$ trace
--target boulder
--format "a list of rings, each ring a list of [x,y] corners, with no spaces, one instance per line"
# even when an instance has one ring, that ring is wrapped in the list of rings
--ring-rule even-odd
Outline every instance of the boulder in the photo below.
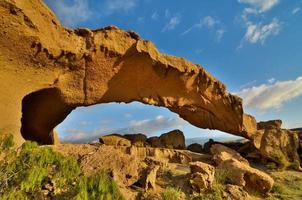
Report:
[[[227,170],[230,181],[231,179],[232,184],[244,187],[245,189],[262,193],[266,193],[270,191],[273,187],[274,181],[269,175],[261,171],[250,166],[248,161],[240,155],[240,154],[229,148],[219,144],[216,144],[211,147],[211,151],[213,156],[213,159],[217,165],[217,169]]]
[[[140,147],[144,147],[146,143],[147,137],[146,135],[140,133],[138,134],[125,134],[123,137],[129,140],[130,140],[132,145]]]
[[[271,121],[259,122],[257,124],[257,128],[258,130],[265,129],[280,129],[282,124],[282,120],[269,120]]]
[[[235,185],[227,184],[223,193],[223,195],[224,199],[229,200],[252,200],[252,199],[249,195],[243,188],[243,187]]]
[[[214,180],[215,168],[212,166],[208,164],[202,162],[196,161],[198,162],[193,162],[189,163],[190,165],[191,172],[190,183],[194,191],[199,192],[203,191],[202,190],[211,188]]]
[[[99,142],[102,144],[116,146],[125,146],[130,147],[131,145],[131,141],[127,139],[120,135],[116,134],[113,134],[109,135],[103,136],[99,138]]]
[[[180,149],[185,149],[185,138],[183,132],[179,130],[174,130],[167,133],[162,134],[159,138],[161,145],[167,148]]]
[[[244,163],[248,165],[249,165],[249,162],[244,158],[237,152],[232,149],[229,148],[220,144],[213,144],[211,148],[211,154],[213,155],[213,159],[216,164],[218,165],[223,162],[229,160],[233,158],[239,161],[240,162]]]
[[[228,174],[229,177],[232,183],[232,184],[244,187],[246,190],[258,192],[263,194],[267,193],[272,189],[274,182],[274,180],[267,174],[259,170],[252,167],[248,164],[244,162],[241,162],[235,159],[236,158],[231,158],[220,163],[217,167],[217,169],[227,170]]]
[[[162,145],[160,141],[159,137],[155,136],[153,137],[151,137],[146,140],[147,143],[152,147],[158,148],[163,146]]]
[[[289,130],[277,128],[271,128],[265,129],[263,134],[259,143],[259,151],[262,157],[263,158],[269,161],[276,162],[279,167],[284,169],[290,166],[298,170],[301,170],[300,165],[300,159],[298,154],[299,144],[299,139],[296,133]]]
[[[156,182],[157,172],[160,166],[159,165],[151,164],[144,170],[142,177],[140,181],[142,183],[143,187],[146,191],[150,189],[152,190],[156,190]]]
[[[202,153],[203,151],[202,145],[197,143],[192,143],[194,144],[189,144],[191,145],[187,146],[187,150],[198,153]]]

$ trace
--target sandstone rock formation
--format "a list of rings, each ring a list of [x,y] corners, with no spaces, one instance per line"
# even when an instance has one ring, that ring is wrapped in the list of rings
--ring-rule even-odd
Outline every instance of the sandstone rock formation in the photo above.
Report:
[[[156,188],[156,180],[157,172],[160,166],[158,165],[152,164],[150,165],[145,169],[144,174],[141,180],[143,182],[142,185],[143,183],[143,188],[146,190],[150,189],[155,190]]]
[[[258,136],[254,138],[254,142],[255,146],[259,149],[259,152],[263,158],[269,161],[275,162],[281,168],[285,168],[289,166],[293,167],[298,170],[301,170],[300,165],[300,159],[298,153],[299,145],[299,137],[297,133],[293,131],[281,128],[282,122],[281,120],[273,120],[271,121],[258,123],[258,129],[262,128],[258,132]]]
[[[61,123],[72,110],[79,106],[87,106],[100,103],[137,101],[147,104],[165,107],[197,127],[203,128],[216,129],[241,136],[248,137],[244,123],[243,116],[242,102],[240,98],[228,93],[224,85],[212,76],[201,66],[190,62],[182,58],[159,53],[152,42],[143,40],[135,33],[131,31],[124,31],[112,26],[96,30],[82,29],[71,30],[63,27],[54,15],[41,0],[1,0],[0,5],[0,94],[0,112],[0,127],[3,132],[13,133],[18,143],[23,141],[20,131],[24,139],[37,141],[42,144],[49,144],[53,143],[50,133],[54,127]]]
[[[231,180],[232,184],[244,187],[247,191],[254,191],[262,193],[266,193],[270,191],[273,187],[274,181],[269,175],[257,169],[250,166],[248,161],[242,157],[236,152],[228,148],[218,144],[216,144],[211,147],[211,151],[213,154],[213,158],[217,165],[218,169],[226,170]]]
[[[118,134],[109,134],[111,135],[106,135],[101,137],[100,139],[99,137],[99,142],[102,144],[116,146],[125,146],[130,147],[131,145],[131,141]]]
[[[201,162],[191,162],[190,165],[191,172],[190,183],[194,191],[199,192],[200,192],[203,190],[211,188],[214,180],[215,168],[212,166],[208,164]]]
[[[183,132],[179,130],[174,130],[167,133],[162,134],[159,138],[161,145],[166,148],[181,149],[185,149],[185,138]]]
[[[127,134],[123,136],[125,138],[129,140],[130,140],[132,145],[140,147],[144,147],[146,144],[147,136],[143,134]]]
[[[93,174],[101,170],[108,170],[113,178],[118,184],[121,187],[129,186],[133,184],[138,181],[139,177],[138,170],[139,172],[139,160],[135,156],[123,153],[120,149],[116,148],[113,146],[102,145],[98,147],[92,145],[74,144],[62,144],[53,146],[55,150],[65,155],[71,155],[75,156],[80,164],[81,168],[84,173],[88,175]]]
[[[198,153],[202,153],[203,151],[202,145],[197,143],[192,143],[194,144],[189,144],[191,145],[187,146],[187,150]]]
[[[243,188],[243,187],[227,184],[225,190],[223,194],[223,197],[228,200],[252,200],[252,199],[249,195]]]

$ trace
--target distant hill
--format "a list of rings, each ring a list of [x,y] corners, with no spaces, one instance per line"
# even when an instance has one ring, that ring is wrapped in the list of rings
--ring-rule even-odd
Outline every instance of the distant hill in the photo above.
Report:
[[[194,143],[198,143],[202,145],[207,142],[210,140],[208,139],[213,139],[215,141],[222,142],[235,141],[239,141],[243,139],[243,138],[237,136],[233,136],[232,135],[228,136],[212,137],[203,137],[187,138],[185,141],[186,145],[189,145]]]

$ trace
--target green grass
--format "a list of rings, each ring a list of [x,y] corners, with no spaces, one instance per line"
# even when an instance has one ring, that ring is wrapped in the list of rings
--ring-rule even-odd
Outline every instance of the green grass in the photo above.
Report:
[[[79,165],[73,157],[66,157],[59,153],[53,151],[53,149],[49,147],[38,146],[38,144],[34,142],[26,142],[18,149],[13,149],[13,140],[12,136],[8,136],[0,140],[0,152],[4,158],[0,162],[0,200],[43,199],[43,189],[48,185],[52,185],[53,188],[49,195],[53,198],[58,199],[67,199],[88,200],[92,199],[103,200],[120,200],[124,199],[117,186],[105,172],[100,172],[89,177],[84,176],[80,169]]]
[[[170,187],[166,188],[164,192],[163,191],[162,196],[163,200],[180,200],[181,195],[181,191],[179,189],[171,188],[173,187]]]
[[[216,169],[215,172],[215,179],[216,183],[223,185],[227,184],[231,184],[232,182],[231,174],[226,170],[222,169]]]

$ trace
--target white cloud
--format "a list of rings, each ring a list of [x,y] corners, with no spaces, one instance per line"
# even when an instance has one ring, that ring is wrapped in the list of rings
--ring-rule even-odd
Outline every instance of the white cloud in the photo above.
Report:
[[[247,29],[243,40],[253,44],[260,42],[262,44],[266,43],[265,42],[269,37],[278,35],[281,29],[281,24],[278,19],[274,18],[271,22],[267,24],[257,23],[247,22]],[[242,45],[241,43],[240,48]]]
[[[88,4],[88,1],[76,0],[72,0],[72,1],[71,5],[63,1],[59,1],[58,0],[50,2],[50,5],[53,5],[53,8],[56,14],[60,19],[65,26],[73,27],[79,24],[79,23],[87,21],[91,16],[92,14]]]
[[[137,5],[138,1],[139,0],[106,0],[105,2],[105,6],[106,10],[109,14],[114,12],[117,11],[122,11],[126,12],[132,9]]]
[[[160,115],[153,119],[133,120],[129,122],[129,126],[125,128],[116,129],[102,128],[90,131],[76,130],[68,130],[64,132],[64,137],[60,138],[63,142],[80,143],[84,143],[91,142],[97,140],[100,136],[109,134],[114,133],[124,134],[137,133],[152,134],[156,132],[163,131],[167,131],[175,129],[180,129],[184,126],[186,122],[182,119],[178,117],[167,117]]]
[[[279,108],[286,102],[294,98],[302,95],[302,76],[301,76],[294,80],[282,81],[276,81],[271,79],[266,83],[261,85],[243,89],[236,94],[243,98],[243,102],[245,107],[255,109],[262,111],[273,108]]]
[[[226,31],[224,28],[221,28],[217,30],[216,33],[216,41],[219,42],[220,42],[224,35]]]
[[[300,12],[301,8],[299,7],[297,7],[293,9],[292,12],[293,15],[298,14],[296,13]]]
[[[172,117],[170,118],[160,115],[155,118],[155,119],[135,120],[130,121],[129,126],[129,127],[122,129],[119,130],[119,133],[124,133],[122,134],[131,133],[143,133],[148,134],[153,133],[159,131],[177,129],[181,129],[186,122],[182,119],[178,117]]]
[[[175,17],[171,17],[169,21],[164,27],[162,30],[162,32],[169,31],[175,29],[175,28],[180,22],[180,17],[178,16],[173,16]]]
[[[255,12],[255,9],[259,12],[261,13],[266,12],[273,8],[273,7],[279,3],[279,0],[238,0],[239,3],[242,3],[247,4],[252,7]]]
[[[204,27],[211,29],[215,27],[216,25],[220,24],[220,21],[217,19],[211,16],[207,16],[203,18],[199,20],[199,22],[193,25],[181,34],[182,35],[188,34],[190,32],[194,29],[196,29],[194,28],[200,29]]]
[[[156,20],[158,20],[159,19],[159,15],[156,10],[151,16],[151,19]]]

